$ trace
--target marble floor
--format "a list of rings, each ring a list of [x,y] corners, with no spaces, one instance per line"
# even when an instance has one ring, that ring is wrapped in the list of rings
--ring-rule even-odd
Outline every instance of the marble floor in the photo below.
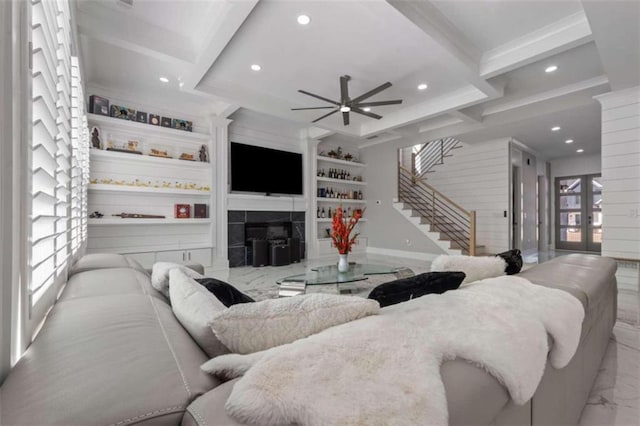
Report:
[[[580,426],[640,426],[640,292],[640,277],[637,264],[624,264],[619,264],[617,276],[619,290],[618,301],[618,318],[598,376],[580,421]],[[265,267],[257,268],[249,267],[233,268],[227,271],[211,274],[217,278],[227,281],[257,300],[276,297],[278,288],[274,280],[287,276],[303,273],[307,267],[328,264],[327,259],[323,261],[311,261],[280,267]],[[350,256],[350,260],[396,266],[405,266],[411,268],[416,274],[428,271],[430,267],[429,263],[409,259],[373,256],[360,257]],[[366,295],[376,285],[394,279],[393,275],[379,275],[357,283],[356,295]],[[529,267],[536,263],[565,253],[554,252],[524,259]],[[335,292],[335,286],[320,286],[317,291]]]

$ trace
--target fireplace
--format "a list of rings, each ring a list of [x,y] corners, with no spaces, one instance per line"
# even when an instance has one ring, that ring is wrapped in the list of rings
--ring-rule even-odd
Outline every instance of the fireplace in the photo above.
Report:
[[[299,259],[305,259],[305,211],[235,211],[229,210],[228,215],[228,258],[230,267],[235,267],[251,265],[253,261],[252,240],[266,240],[272,243],[286,243],[288,238],[298,239],[299,243]]]
[[[288,238],[292,237],[292,222],[263,222],[259,223],[244,223],[245,231],[245,245],[251,248],[253,240],[266,240],[272,243],[286,243]]]

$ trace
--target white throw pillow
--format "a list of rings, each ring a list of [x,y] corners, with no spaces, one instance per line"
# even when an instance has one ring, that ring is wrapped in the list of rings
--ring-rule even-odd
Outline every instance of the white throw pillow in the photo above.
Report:
[[[184,272],[188,277],[195,278],[204,278],[204,276],[193,270],[181,264],[169,262],[156,262],[152,268],[151,283],[153,287],[168,298],[170,298],[169,291],[169,272],[173,269],[177,268]]]
[[[462,284],[473,282],[484,279],[505,275],[506,263],[503,258],[490,256],[491,257],[457,256],[440,255],[431,263],[431,272],[448,271],[460,271],[464,272],[466,276]]]
[[[322,294],[310,294],[278,299],[266,300],[254,303],[246,303],[233,305],[213,319],[211,327],[220,341],[234,353],[246,354],[260,351],[295,341],[319,332],[327,328],[378,313],[380,308],[377,301],[357,297]]]
[[[209,325],[212,320],[227,308],[214,295],[179,268],[174,268],[169,271],[170,282],[169,289],[172,308],[175,316],[203,350],[212,358],[230,351],[217,339]]]

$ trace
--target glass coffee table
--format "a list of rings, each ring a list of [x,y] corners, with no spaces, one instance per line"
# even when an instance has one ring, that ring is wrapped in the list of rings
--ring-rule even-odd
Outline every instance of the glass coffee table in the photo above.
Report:
[[[336,265],[332,265],[312,267],[305,273],[286,277],[276,281],[279,286],[278,297],[287,297],[306,293],[307,286],[336,284],[337,293],[342,293],[351,292],[357,288],[355,282],[366,280],[368,275],[389,274],[393,274],[397,278],[401,278],[415,275],[411,269],[404,267],[396,267],[384,265],[370,264],[350,263],[349,271],[343,273],[339,272]]]

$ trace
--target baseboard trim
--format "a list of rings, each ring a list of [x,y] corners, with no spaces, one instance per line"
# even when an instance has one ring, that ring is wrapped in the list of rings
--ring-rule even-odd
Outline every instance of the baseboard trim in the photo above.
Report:
[[[443,253],[438,254],[430,253],[416,252],[375,247],[367,247],[366,252],[368,254],[375,255],[388,256],[418,260],[431,262],[437,257]]]

